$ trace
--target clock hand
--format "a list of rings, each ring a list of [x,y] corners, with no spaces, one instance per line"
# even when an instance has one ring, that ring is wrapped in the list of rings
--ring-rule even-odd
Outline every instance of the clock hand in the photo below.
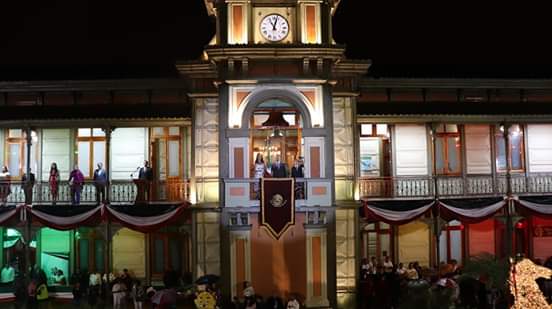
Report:
[[[278,16],[275,16],[274,21],[273,25],[272,23],[273,29],[273,31],[276,31],[276,27],[278,19]]]

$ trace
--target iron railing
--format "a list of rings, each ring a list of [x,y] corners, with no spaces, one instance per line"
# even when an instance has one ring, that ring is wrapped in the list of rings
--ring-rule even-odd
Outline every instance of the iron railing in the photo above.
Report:
[[[505,195],[507,192],[508,184],[506,175],[498,175],[494,177],[491,175],[470,175],[466,176],[409,176],[387,177],[362,177],[357,179],[361,198],[406,198],[443,197],[476,197]],[[548,194],[552,194],[552,174],[532,174],[528,175],[520,174],[511,174],[510,179],[511,190],[513,194],[529,195]]]
[[[184,179],[180,180],[153,181],[149,184],[149,202],[177,202],[189,200],[189,181]],[[52,195],[52,190],[48,182],[43,181],[35,183],[32,187],[32,204],[71,204],[71,187],[67,181],[61,181],[58,186],[58,195],[55,201]],[[133,181],[116,180],[109,183],[106,187],[106,192],[109,192],[109,202],[113,204],[125,204],[134,203],[139,197],[139,190],[137,184]],[[0,205],[5,204],[20,204],[25,202],[25,193],[26,183],[19,181],[0,181]],[[87,181],[82,185],[80,200],[80,204],[93,204],[97,203],[97,186],[92,182]]]

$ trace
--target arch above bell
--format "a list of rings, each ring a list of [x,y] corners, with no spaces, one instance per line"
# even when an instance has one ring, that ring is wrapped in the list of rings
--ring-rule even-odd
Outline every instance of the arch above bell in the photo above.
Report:
[[[256,108],[262,103],[272,99],[277,99],[285,102],[291,104],[298,109],[301,114],[304,128],[320,128],[324,126],[324,119],[322,97],[322,87],[318,85],[311,86],[279,85],[270,84],[272,85],[243,86],[230,86],[230,94],[228,118],[229,128],[238,128],[249,129],[249,121]]]

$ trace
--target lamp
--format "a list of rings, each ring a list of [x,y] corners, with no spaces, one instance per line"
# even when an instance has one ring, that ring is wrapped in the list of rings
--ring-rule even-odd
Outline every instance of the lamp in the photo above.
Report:
[[[283,137],[284,135],[280,129],[279,128],[275,128],[271,134],[270,136],[273,137]]]

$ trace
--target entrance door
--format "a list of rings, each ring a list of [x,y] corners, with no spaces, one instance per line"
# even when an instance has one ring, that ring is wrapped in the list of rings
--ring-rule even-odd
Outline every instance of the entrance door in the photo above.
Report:
[[[182,179],[181,159],[182,155],[181,146],[181,131],[179,127],[172,127],[166,128],[160,127],[152,128],[150,133],[151,139],[151,161],[154,174],[153,196],[154,200],[167,201],[178,201],[184,199],[184,183]]]

